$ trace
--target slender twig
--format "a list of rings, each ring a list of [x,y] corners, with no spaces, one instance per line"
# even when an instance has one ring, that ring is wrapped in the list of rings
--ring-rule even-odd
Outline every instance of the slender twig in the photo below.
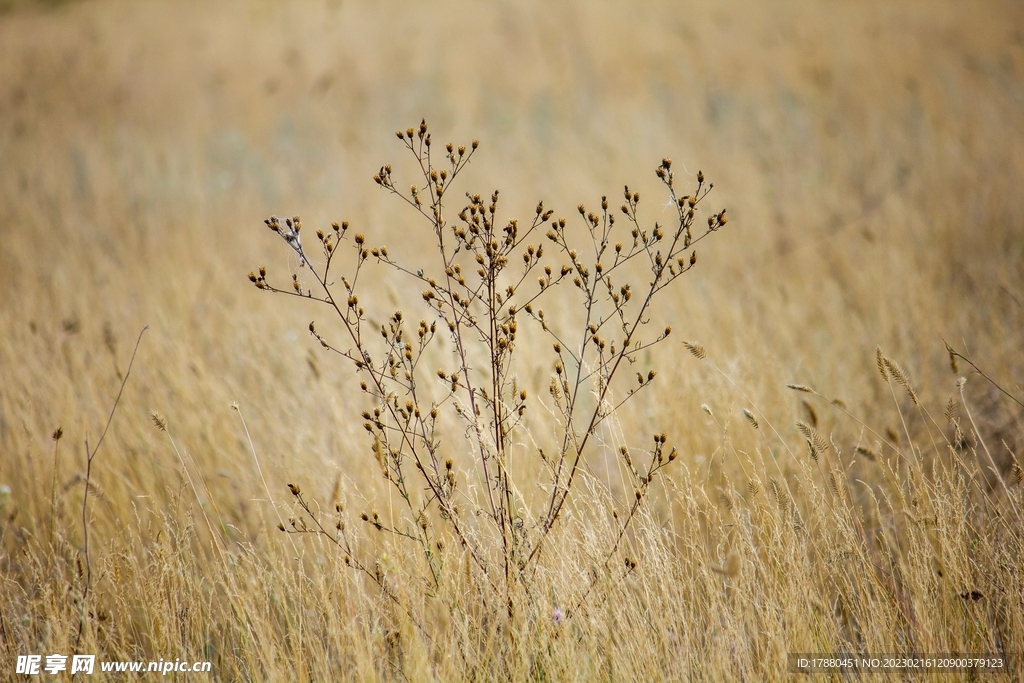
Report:
[[[1023,409],[1024,405],[1020,400],[1009,393],[999,384],[976,365],[971,359],[956,351],[943,339],[946,348],[951,357],[959,358],[967,363],[979,374],[984,378],[998,390]]]
[[[85,490],[83,498],[82,511],[83,537],[84,577],[80,602],[81,606],[78,630],[76,637],[76,647],[80,643],[83,632],[85,616],[87,608],[86,603],[91,586],[91,564],[89,542],[88,504],[91,487],[91,475],[93,462],[103,442],[111,424],[131,372],[136,355],[144,332],[149,328],[146,324],[140,332],[127,368],[102,433],[94,448],[90,450],[88,436],[86,436],[84,444],[86,456]]]

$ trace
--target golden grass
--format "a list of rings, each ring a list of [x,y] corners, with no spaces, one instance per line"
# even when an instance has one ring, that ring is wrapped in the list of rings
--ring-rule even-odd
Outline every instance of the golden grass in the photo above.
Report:
[[[786,678],[786,652],[1024,652],[1022,410],[961,360],[954,372],[943,338],[1017,398],[1024,400],[1024,41],[1024,11],[1014,2],[809,3],[556,3],[407,5],[367,2],[95,1],[47,6],[16,2],[0,21],[0,486],[0,639],[7,668],[19,654],[93,652],[106,659],[210,659],[215,680],[663,680],[776,680]],[[320,312],[255,291],[244,276],[260,263],[283,276],[298,264],[261,222],[269,214],[300,214],[309,231],[343,219],[408,261],[429,243],[409,214],[373,185],[378,167],[402,159],[392,133],[423,118],[441,139],[483,141],[461,188],[487,194],[497,186],[511,212],[528,217],[539,199],[565,217],[628,184],[642,194],[641,218],[666,221],[653,168],[667,155],[680,181],[700,168],[716,183],[713,205],[728,207],[730,220],[652,324],[674,332],[644,363],[660,371],[652,391],[622,408],[571,500],[574,523],[556,528],[529,599],[509,620],[460,548],[451,545],[439,588],[423,590],[421,561],[402,543],[373,534],[360,513],[392,514],[387,490],[358,415],[365,407],[350,368],[322,353],[305,329]],[[612,570],[597,571],[618,530],[609,508],[624,509],[633,494],[617,452],[664,431],[682,455],[653,488]],[[339,501],[362,554],[401,597],[398,606],[322,539],[275,530],[301,517],[287,483],[325,511]],[[101,433],[140,328],[149,324],[109,433],[93,463],[88,518],[91,589],[82,609],[85,450]],[[385,311],[408,295],[395,279],[370,282]],[[479,474],[455,433],[447,440],[466,482]],[[535,394],[547,392],[548,366],[521,380]],[[582,609],[571,610],[593,574],[598,578]],[[525,447],[521,477],[533,472]]]

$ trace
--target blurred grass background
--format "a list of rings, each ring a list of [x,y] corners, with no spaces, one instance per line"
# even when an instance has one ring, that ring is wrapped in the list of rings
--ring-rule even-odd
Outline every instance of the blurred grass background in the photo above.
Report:
[[[1019,398],[1024,369],[1024,9],[1016,2],[667,2],[466,3],[91,0],[66,3],[0,3],[0,471],[4,576],[12,586],[5,638],[10,657],[42,644],[64,649],[76,609],[58,589],[30,586],[61,564],[41,551],[52,523],[65,531],[69,577],[80,534],[84,439],[102,428],[139,329],[151,325],[94,474],[100,492],[92,512],[98,553],[142,558],[166,525],[191,519],[179,459],[148,418],[156,410],[207,481],[230,540],[279,553],[285,538],[269,535],[277,522],[230,401],[240,402],[274,497],[284,498],[288,480],[325,499],[339,474],[354,500],[371,471],[356,408],[349,399],[350,371],[319,355],[304,330],[316,313],[254,291],[244,276],[261,263],[281,275],[296,265],[261,223],[266,216],[299,214],[311,229],[338,219],[409,256],[422,246],[411,217],[372,184],[377,167],[403,159],[393,132],[427,119],[437,142],[483,141],[460,189],[484,193],[500,187],[507,212],[526,216],[540,198],[560,216],[629,187],[640,190],[645,219],[668,221],[653,168],[668,155],[680,180],[702,171],[716,184],[711,203],[729,209],[729,228],[701,252],[701,263],[663,315],[676,340],[654,354],[665,384],[623,417],[626,431],[670,430],[697,481],[743,482],[734,464],[708,465],[722,448],[758,449],[738,411],[753,404],[798,443],[794,420],[807,418],[787,382],[810,384],[880,430],[899,427],[899,416],[873,365],[876,344],[905,367],[935,416],[955,389],[943,338],[963,351]],[[966,384],[980,427],[1007,477],[1022,445],[1021,411],[975,375]],[[116,651],[152,648],[144,611],[129,611]],[[820,429],[848,449],[865,438],[858,426],[829,413]],[[700,342],[735,385],[687,354],[676,337]],[[101,595],[113,606],[136,585],[107,573]],[[281,676],[295,663],[278,661],[238,668],[257,678]],[[375,284],[384,300],[400,297],[399,284],[382,279]],[[60,492],[57,521],[51,521],[51,485]],[[65,430],[55,456],[51,432]]]

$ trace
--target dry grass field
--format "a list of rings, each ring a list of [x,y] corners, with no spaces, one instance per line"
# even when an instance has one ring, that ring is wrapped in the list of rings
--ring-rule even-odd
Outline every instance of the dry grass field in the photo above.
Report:
[[[1014,1],[524,2],[94,0],[56,2],[0,1],[0,678],[14,677],[17,656],[84,653],[106,660],[210,661],[211,673],[175,673],[175,680],[331,681],[846,680],[788,673],[787,653],[1024,653],[1024,45],[1024,6]],[[262,223],[269,215],[301,215],[305,245],[340,220],[415,270],[435,249],[430,224],[372,180],[385,163],[403,192],[419,179],[415,160],[394,135],[427,120],[436,149],[481,140],[447,202],[453,225],[468,193],[501,192],[500,221],[529,222],[540,199],[575,239],[587,234],[579,203],[596,212],[605,194],[620,222],[623,184],[640,193],[639,224],[673,226],[678,214],[654,171],[669,156],[680,196],[696,191],[698,169],[716,185],[695,220],[727,207],[729,222],[699,246],[700,260],[650,309],[644,330],[672,326],[672,337],[636,355],[605,398],[616,404],[652,369],[658,377],[594,431],[558,523],[543,531],[547,465],[537,448],[556,453],[552,342],[524,317],[514,377],[533,400],[507,451],[518,543],[545,545],[520,576],[499,571],[503,551],[484,504],[489,480],[452,400],[440,406],[438,439],[458,483],[469,546],[435,503],[422,518],[435,551],[374,526],[418,529],[383,469],[360,413],[374,407],[350,361],[325,351],[307,331],[310,322],[344,347],[341,320],[313,302],[256,290],[246,275],[264,265],[275,285],[316,286],[295,252]],[[418,282],[369,258],[360,273],[360,297],[371,333],[401,307],[413,323],[429,316]],[[619,450],[644,455],[659,432],[679,457],[640,485]],[[548,318],[569,322],[582,311],[567,281],[546,304]],[[877,675],[873,680],[969,680],[966,673]],[[451,369],[451,342],[442,339],[424,361]],[[97,672],[80,680],[148,680],[158,675]],[[147,324],[122,394],[98,449],[140,332]],[[413,470],[409,483],[416,506],[430,498]],[[970,680],[1021,681],[1018,668]]]

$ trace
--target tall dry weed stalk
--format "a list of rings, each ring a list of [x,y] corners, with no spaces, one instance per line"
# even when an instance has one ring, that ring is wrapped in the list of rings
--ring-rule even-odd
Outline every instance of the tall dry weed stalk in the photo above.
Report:
[[[597,211],[577,206],[583,230],[575,231],[541,201],[526,222],[499,216],[499,193],[462,195],[458,211],[449,208],[457,182],[479,147],[446,144],[439,155],[425,121],[396,135],[413,160],[417,183],[406,187],[388,164],[373,177],[378,186],[407,205],[434,239],[434,249],[417,262],[406,263],[344,222],[315,232],[314,252],[298,218],[268,218],[265,224],[297,254],[299,269],[286,287],[271,281],[264,266],[248,277],[261,290],[296,297],[326,307],[334,322],[309,325],[310,334],[326,349],[355,367],[368,408],[361,413],[375,466],[401,499],[404,511],[387,519],[375,510],[360,515],[367,528],[405,539],[423,555],[427,587],[439,586],[449,537],[466,550],[473,566],[512,617],[519,587],[527,590],[553,529],[563,516],[588,453],[595,452],[598,431],[626,401],[653,386],[657,371],[642,366],[641,354],[669,337],[671,326],[652,331],[648,323],[670,286],[698,263],[695,246],[727,224],[724,209],[699,224],[697,211],[713,187],[699,171],[693,194],[678,196],[671,160],[665,158],[655,171],[676,210],[671,225],[642,226],[638,213],[640,194],[625,187],[618,212],[604,196]],[[618,453],[633,479],[627,512],[611,511],[620,531],[606,554],[606,564],[614,555],[656,477],[677,456],[665,433],[647,436],[647,447],[621,447]],[[288,532],[324,534],[345,550],[345,560],[393,594],[373,559],[357,556],[357,544],[341,518],[329,529],[295,484],[288,486],[312,524],[294,519]],[[420,310],[413,316],[362,299],[360,286],[366,279],[385,277],[389,270],[420,291]],[[454,440],[444,438],[442,410],[455,415],[467,437],[476,471],[467,482],[455,463],[463,459]],[[551,371],[547,398],[532,396],[519,379],[547,353]],[[528,414],[557,425],[547,451],[526,435]],[[530,495],[536,470],[543,471],[539,498]],[[544,311],[549,304],[562,313],[556,321]],[[448,345],[431,355],[442,336]],[[626,569],[634,568],[637,560],[626,557]]]

